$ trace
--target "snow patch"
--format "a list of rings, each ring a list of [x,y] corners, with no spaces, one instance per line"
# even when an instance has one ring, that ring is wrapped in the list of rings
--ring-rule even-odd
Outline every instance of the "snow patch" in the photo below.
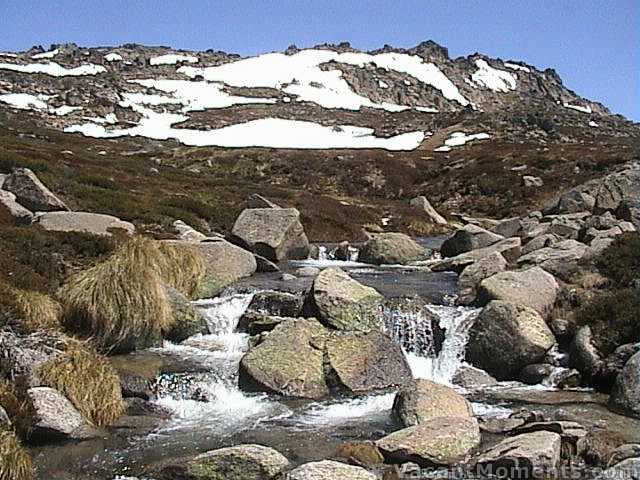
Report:
[[[150,64],[154,66],[157,65],[174,65],[177,63],[196,63],[200,60],[196,57],[188,55],[174,54],[167,54],[165,55],[158,56],[150,59]]]
[[[588,125],[595,128],[599,127],[599,124],[597,122],[593,121],[589,121]]]
[[[566,108],[572,109],[583,113],[591,114],[592,110],[590,106],[586,106],[574,105],[564,102],[563,105]]]
[[[426,113],[439,113],[439,110],[435,108],[431,107],[417,106],[412,108],[416,109],[415,110]]]
[[[50,59],[54,57],[59,53],[59,49],[54,49],[54,50],[37,54],[31,56],[32,59]]]
[[[484,59],[478,59],[474,62],[478,69],[471,77],[473,82],[484,87],[496,92],[507,92],[510,90],[515,90],[517,84],[515,76],[511,73],[493,68]]]
[[[0,70],[10,70],[22,73],[40,73],[56,77],[93,75],[106,72],[106,70],[103,66],[92,64],[87,64],[72,68],[66,68],[54,62],[47,63],[29,64],[25,65],[6,63],[0,63]]]
[[[17,58],[18,56],[17,54],[9,52],[0,52],[0,57]]]
[[[530,73],[531,70],[527,67],[517,64],[506,62],[504,64],[505,67],[513,70],[520,71],[528,73]]]
[[[122,61],[124,59],[123,58],[120,54],[112,52],[104,56],[105,61],[110,62]]]
[[[468,134],[463,133],[465,132],[453,132],[447,140],[445,140],[444,145],[433,150],[439,152],[446,152],[451,151],[453,147],[462,146],[471,141],[476,140],[485,140],[490,138],[490,135],[486,133]]]
[[[24,110],[45,111],[51,114],[59,116],[67,115],[83,108],[64,105],[57,107],[50,107],[47,103],[47,101],[55,97],[41,94],[36,96],[30,94],[20,93],[8,94],[0,95],[0,102],[4,103],[14,108]]]

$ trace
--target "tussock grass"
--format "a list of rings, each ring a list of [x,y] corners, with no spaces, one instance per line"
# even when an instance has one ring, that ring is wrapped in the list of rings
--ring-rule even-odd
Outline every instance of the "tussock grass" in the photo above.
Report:
[[[0,318],[2,318],[2,323],[10,323],[25,333],[31,333],[40,330],[50,329],[59,330],[60,326],[61,305],[51,297],[43,293],[34,291],[18,289],[5,284],[0,284]]]
[[[5,410],[11,421],[13,428],[21,438],[27,439],[31,431],[35,412],[34,407],[27,393],[27,386],[19,383],[12,383],[7,380],[0,378],[0,404]]]
[[[192,298],[196,295],[202,284],[206,275],[206,264],[203,256],[196,247],[172,242],[158,242],[158,248],[162,254],[163,260],[161,263],[159,273],[164,282],[168,285],[174,288],[187,297]]]
[[[0,427],[0,480],[35,480],[35,472],[31,458],[21,444],[19,440],[13,432]]]
[[[105,358],[79,344],[71,344],[69,348],[64,352],[40,366],[39,373],[44,383],[56,389],[66,396],[85,417],[96,425],[105,426],[112,424],[121,416],[124,410],[119,378],[115,370]]]

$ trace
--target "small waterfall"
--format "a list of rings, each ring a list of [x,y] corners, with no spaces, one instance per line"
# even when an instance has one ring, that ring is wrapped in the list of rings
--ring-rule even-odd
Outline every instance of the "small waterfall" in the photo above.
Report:
[[[318,249],[318,261],[327,261],[329,258],[326,246],[319,246]]]

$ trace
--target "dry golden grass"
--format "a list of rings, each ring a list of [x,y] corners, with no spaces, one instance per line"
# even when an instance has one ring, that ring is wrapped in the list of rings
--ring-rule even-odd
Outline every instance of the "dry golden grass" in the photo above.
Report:
[[[2,298],[0,308],[3,311],[1,315],[5,321],[13,324],[25,333],[30,333],[41,330],[50,329],[59,330],[61,325],[60,323],[61,307],[59,303],[44,293],[34,291],[17,289],[5,284],[0,285],[0,295]]]
[[[193,298],[196,294],[205,278],[206,274],[206,264],[203,256],[197,248],[198,247],[170,242],[157,242],[159,250],[163,254],[164,260],[160,267],[159,274],[166,284],[174,288],[189,298]]]
[[[0,378],[0,404],[6,411],[12,423],[13,428],[21,438],[25,439],[29,436],[33,422],[34,408],[32,403],[26,392],[26,386],[12,383],[7,380]]]
[[[79,344],[72,344],[66,351],[40,366],[39,373],[44,383],[64,394],[85,417],[96,425],[105,426],[112,424],[121,416],[124,410],[119,378],[115,370],[105,358]]]
[[[0,480],[31,480],[35,479],[35,473],[31,457],[22,446],[19,440],[13,432],[0,427]]]

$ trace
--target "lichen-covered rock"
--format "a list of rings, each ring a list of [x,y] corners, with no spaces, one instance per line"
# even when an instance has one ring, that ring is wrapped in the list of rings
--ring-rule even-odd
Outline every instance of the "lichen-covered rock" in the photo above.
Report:
[[[307,298],[306,309],[308,316],[315,316],[323,323],[335,329],[350,331],[368,331],[378,328],[380,320],[379,309],[383,299],[382,295],[372,288],[361,284],[355,280],[351,279],[348,274],[338,268],[329,268],[322,271],[315,279],[311,290]]]
[[[538,249],[524,255],[518,259],[518,264],[522,266],[538,266],[553,274],[561,274],[566,267],[572,264],[574,265],[588,253],[588,246],[575,240],[570,239],[554,243],[550,246]]]
[[[369,472],[363,468],[329,460],[314,462],[304,464],[289,472],[285,478],[287,480],[377,480],[377,476]]]
[[[257,265],[253,254],[239,247],[221,239],[217,241],[209,241],[198,243],[197,247],[203,255],[206,265],[206,278],[204,284],[196,296],[200,298],[209,298],[214,296],[231,284],[256,272]]]
[[[51,192],[38,178],[29,168],[17,168],[4,180],[3,189],[13,193],[16,197],[18,203],[32,211],[38,211],[43,212],[52,211],[69,210],[65,203]]]
[[[490,246],[504,239],[504,237],[480,227],[472,224],[468,224],[455,232],[453,236],[447,239],[442,245],[440,250],[443,256],[452,257],[468,252]]]
[[[484,369],[499,380],[514,379],[523,368],[527,365],[540,362],[544,357],[546,353],[555,343],[555,338],[542,317],[533,309],[522,305],[501,301],[492,301],[483,309],[470,331],[469,341],[467,347],[467,359],[475,366]]]
[[[411,382],[399,390],[394,400],[393,409],[394,414],[398,417],[405,427],[417,425],[437,417],[459,417],[470,418],[474,416],[470,403],[461,395],[451,388],[425,379],[418,379]]]
[[[363,246],[360,251],[358,259],[363,262],[373,264],[406,264],[410,262],[418,260],[425,256],[425,249],[410,237],[404,234],[395,232],[374,234]]]
[[[611,394],[609,403],[612,408],[627,415],[640,418],[640,351],[630,358],[618,376]]]
[[[309,243],[300,220],[300,212],[293,208],[251,208],[243,211],[237,219],[232,229],[231,240],[236,243],[272,261],[278,262],[289,259],[306,259],[309,253]]]
[[[113,216],[86,212],[75,212],[57,211],[53,212],[37,213],[33,219],[33,223],[46,230],[51,231],[74,232],[87,233],[102,236],[110,236],[115,232],[122,232],[127,234],[131,234],[135,233],[135,226],[129,222],[123,221],[118,218]]]
[[[375,442],[388,463],[398,463],[413,462],[421,466],[436,466],[451,465],[463,460],[468,453],[480,444],[480,433],[478,424],[475,418],[453,417],[436,417],[418,425],[399,430]]]

